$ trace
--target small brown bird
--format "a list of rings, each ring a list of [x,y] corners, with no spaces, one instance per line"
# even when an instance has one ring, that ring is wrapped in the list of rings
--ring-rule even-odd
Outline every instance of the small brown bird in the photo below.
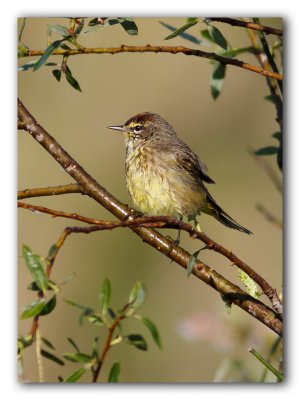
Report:
[[[123,125],[111,126],[107,128],[123,132],[125,137],[126,151],[126,179],[127,187],[135,207],[144,214],[155,216],[163,215],[179,218],[186,216],[196,221],[196,216],[203,212],[212,216],[226,226],[248,234],[252,233],[234,220],[217,204],[204,185],[204,182],[209,184],[216,183],[207,175],[207,167],[177,135],[172,126],[158,114],[145,112],[131,118]]]

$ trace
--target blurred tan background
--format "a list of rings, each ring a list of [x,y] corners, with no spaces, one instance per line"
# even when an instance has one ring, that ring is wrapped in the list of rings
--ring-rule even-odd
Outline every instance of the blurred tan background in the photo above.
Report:
[[[59,84],[51,74],[52,67],[43,67],[36,72],[18,72],[18,96],[34,116],[79,163],[111,193],[125,203],[131,203],[125,186],[124,165],[125,150],[122,136],[105,128],[109,125],[121,124],[134,114],[145,111],[157,112],[173,125],[179,135],[205,162],[216,185],[208,187],[217,201],[235,220],[255,233],[251,236],[228,229],[208,216],[201,217],[203,230],[215,240],[236,253],[280,291],[282,280],[282,232],[254,208],[259,202],[276,216],[281,217],[282,204],[281,197],[266,174],[248,153],[249,147],[258,148],[276,143],[270,135],[278,130],[273,105],[263,99],[269,92],[263,76],[228,66],[223,92],[215,102],[211,97],[209,83],[212,66],[207,59],[167,54],[124,54],[113,55],[83,55],[69,58],[68,64],[82,89],[82,93],[76,91],[63,79]],[[104,277],[110,278],[112,286],[112,306],[118,308],[126,302],[130,288],[140,279],[147,287],[147,299],[140,312],[154,321],[162,337],[163,351],[158,350],[145,327],[137,321],[124,321],[123,333],[141,333],[150,345],[147,353],[124,344],[111,348],[101,374],[101,381],[106,381],[108,372],[114,361],[121,361],[121,382],[208,382],[225,379],[227,374],[231,380],[259,379],[262,369],[248,352],[249,345],[265,352],[276,337],[271,331],[235,306],[229,316],[218,293],[192,276],[187,279],[185,271],[145,244],[129,230],[121,229],[84,235],[70,235],[57,258],[51,278],[58,283],[75,272],[75,278],[63,287],[59,294],[57,307],[51,315],[41,319],[40,332],[56,346],[56,354],[73,351],[66,338],[70,337],[78,343],[83,352],[90,352],[92,339],[99,334],[102,344],[107,332],[94,327],[87,322],[82,326],[78,325],[78,311],[61,300],[68,299],[97,308],[98,293]],[[110,47],[122,45],[172,45],[197,46],[177,37],[167,42],[162,39],[171,33],[159,24],[159,19],[177,27],[185,24],[186,18],[135,18],[140,34],[132,38],[118,25],[84,37],[78,41],[86,47]],[[18,146],[18,189],[64,184],[72,181],[59,165],[25,132],[20,131]],[[25,243],[37,253],[44,256],[66,226],[80,225],[74,221],[59,219],[21,209],[19,213],[18,254]],[[96,218],[113,218],[95,202],[84,196],[72,194],[63,196],[29,199],[28,202]],[[47,44],[47,24],[68,25],[68,19],[28,18],[22,40],[30,49],[45,49]],[[207,251],[200,253],[200,259],[240,286],[236,269],[223,257]],[[18,318],[25,305],[35,300],[35,293],[26,290],[30,277],[23,260],[19,256],[18,277]],[[244,29],[215,23],[233,47],[249,46],[249,39]],[[58,374],[65,377],[78,367],[69,361],[62,368],[44,358],[45,381],[56,382]],[[33,346],[24,353],[25,380],[38,380],[35,350]],[[203,243],[191,240],[183,232],[181,245],[193,254]],[[31,325],[29,320],[19,320],[17,333],[27,335]],[[283,27],[281,19],[262,19],[262,23],[275,27]],[[240,59],[256,65],[255,56],[241,55]],[[199,37],[199,25],[188,30]],[[231,366],[231,360],[240,360],[244,365]],[[274,156],[267,159],[277,172]],[[217,50],[212,47],[198,47],[206,51]],[[60,57],[51,57],[50,61],[62,62]],[[91,381],[87,373],[82,381]]]

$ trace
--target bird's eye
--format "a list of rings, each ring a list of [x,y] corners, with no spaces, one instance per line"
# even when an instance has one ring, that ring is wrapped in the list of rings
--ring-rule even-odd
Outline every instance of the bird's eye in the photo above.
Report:
[[[140,132],[142,129],[143,128],[142,125],[136,125],[134,128],[134,132]]]

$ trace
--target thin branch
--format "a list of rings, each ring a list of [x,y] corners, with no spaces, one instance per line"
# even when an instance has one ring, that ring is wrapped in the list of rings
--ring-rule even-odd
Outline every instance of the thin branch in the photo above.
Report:
[[[84,228],[84,230],[79,230],[75,227],[71,228],[66,228],[62,236],[63,241],[59,247],[62,245],[67,235],[73,232],[91,233],[91,232],[103,230],[110,230],[122,227],[137,227],[174,229],[179,229],[187,232],[191,236],[200,240],[206,244],[207,249],[215,251],[229,259],[232,263],[248,274],[261,288],[263,292],[270,300],[274,310],[280,314],[282,313],[282,308],[280,300],[275,289],[274,289],[255,271],[233,253],[217,243],[202,232],[200,232],[194,228],[191,224],[166,216],[148,217],[140,217],[123,221],[113,221],[99,220],[82,216],[74,213],[69,213],[58,211],[44,207],[18,202],[18,207],[49,214],[55,217],[62,217],[96,225],[95,227]]]
[[[24,106],[22,102],[18,99],[18,116],[20,120],[25,123],[26,129],[31,135],[65,170],[69,175],[73,177],[86,193],[119,219],[123,220],[135,215],[133,211],[114,197],[84,170],[58,143],[34,118]],[[279,335],[282,335],[282,324],[281,317],[273,310],[260,301],[255,299],[251,296],[229,281],[197,258],[193,264],[192,274],[227,298],[233,303],[241,308],[267,326]],[[141,227],[131,227],[132,231],[138,235],[141,239],[172,260],[181,266],[186,269],[190,262],[192,255],[182,248],[178,246],[174,246],[173,242],[156,231],[152,229]]]
[[[48,196],[67,194],[74,193],[78,193],[85,194],[82,189],[79,185],[75,183],[76,184],[69,184],[52,187],[34,188],[26,189],[18,191],[18,199],[22,199],[35,197]]]
[[[259,31],[258,34],[259,37],[261,42],[262,47],[266,56],[267,56],[269,63],[271,67],[275,73],[279,73],[279,71],[273,56],[272,55],[270,51],[268,43],[266,39],[263,31]],[[278,84],[282,93],[283,92],[282,83],[281,81],[278,81]],[[255,23],[259,23],[259,18],[253,18],[253,19]]]
[[[281,95],[275,80],[266,77],[266,81],[268,85],[272,98],[274,101],[276,109],[276,120],[280,127],[281,132],[283,131],[282,120],[283,107]],[[253,53],[263,69],[271,70],[268,60],[266,56],[262,51],[258,43],[257,33],[250,30],[247,31],[253,47],[257,49],[257,51]]]
[[[283,36],[283,31],[280,29],[278,29],[263,25],[259,23],[254,23],[231,18],[211,17],[207,18],[212,21],[215,21],[229,24],[233,26],[237,26],[246,28],[258,31],[261,31],[267,34],[273,34],[279,36]]]
[[[212,52],[207,52],[197,49],[193,49],[180,46],[154,46],[150,45],[142,46],[129,46],[123,45],[119,47],[103,48],[85,48],[65,50],[61,49],[55,50],[51,55],[71,56],[83,54],[107,54],[130,53],[144,53],[149,52],[160,53],[181,54],[194,56],[218,61],[222,64],[227,65],[232,65],[238,67],[281,81],[283,78],[281,74],[276,72],[268,71],[262,68],[249,64],[237,59],[224,57]],[[44,52],[44,50],[32,50],[28,49],[23,55],[24,57],[33,56],[41,56]]]
[[[109,329],[107,338],[105,343],[104,348],[100,357],[96,368],[93,372],[93,377],[92,382],[97,382],[101,369],[111,344],[112,338],[115,330],[120,323],[123,318],[123,314],[119,314],[116,318],[113,323]]]

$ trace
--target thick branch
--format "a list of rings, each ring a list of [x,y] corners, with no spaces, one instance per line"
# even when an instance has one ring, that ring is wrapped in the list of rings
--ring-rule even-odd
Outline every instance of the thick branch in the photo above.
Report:
[[[36,188],[26,189],[18,191],[18,199],[22,199],[36,197],[47,196],[58,195],[74,193],[78,193],[85,194],[79,184],[74,183],[76,184],[68,184],[59,186],[51,187]]]
[[[214,60],[226,65],[231,65],[245,69],[280,81],[282,80],[282,75],[244,62],[240,60],[231,58],[224,57],[212,52],[207,52],[197,49],[193,49],[180,46],[154,46],[150,45],[142,46],[129,46],[123,45],[119,47],[109,48],[80,48],[67,50],[61,49],[57,50],[52,53],[54,55],[70,56],[82,54],[114,54],[127,52],[132,53],[143,53],[148,52],[177,54],[179,53]],[[29,50],[22,56],[41,56],[44,52],[44,50]]]
[[[18,100],[18,115],[21,122],[24,122],[26,129],[39,144],[44,147],[47,151],[65,170],[69,175],[73,177],[86,193],[119,219],[123,220],[128,218],[133,214],[132,210],[115,198],[89,175],[57,142],[34,118],[24,106],[20,100]],[[282,334],[282,325],[281,318],[271,309],[261,302],[253,298],[238,287],[227,280],[200,260],[195,260],[192,271],[193,275],[200,279],[207,284],[219,292],[219,293],[263,323],[275,332],[280,335]],[[142,227],[130,227],[142,240],[150,245],[181,266],[186,269],[192,257],[189,253],[179,246],[174,246],[171,241],[152,229]]]
[[[280,36],[283,36],[283,32],[282,30],[263,25],[256,23],[248,22],[230,18],[212,17],[207,18],[212,21],[215,21],[229,24],[233,26],[237,26],[246,28],[250,29],[264,32],[267,34],[272,34]]]
[[[213,250],[221,254],[230,260],[233,264],[237,266],[249,275],[261,288],[263,292],[270,300],[273,306],[274,310],[281,314],[282,312],[282,307],[276,291],[255,271],[233,253],[214,241],[205,234],[197,230],[190,224],[167,216],[145,217],[139,217],[132,219],[128,219],[124,221],[108,221],[85,217],[74,213],[70,213],[59,211],[36,205],[32,205],[20,202],[18,202],[18,207],[49,214],[55,217],[62,217],[79,221],[95,225],[94,227],[84,228],[84,230],[78,230],[74,228],[65,228],[70,231],[67,234],[74,232],[89,233],[100,230],[110,230],[122,227],[135,227],[158,228],[173,228],[183,230],[189,233],[192,237],[200,240],[205,243],[208,249]]]

